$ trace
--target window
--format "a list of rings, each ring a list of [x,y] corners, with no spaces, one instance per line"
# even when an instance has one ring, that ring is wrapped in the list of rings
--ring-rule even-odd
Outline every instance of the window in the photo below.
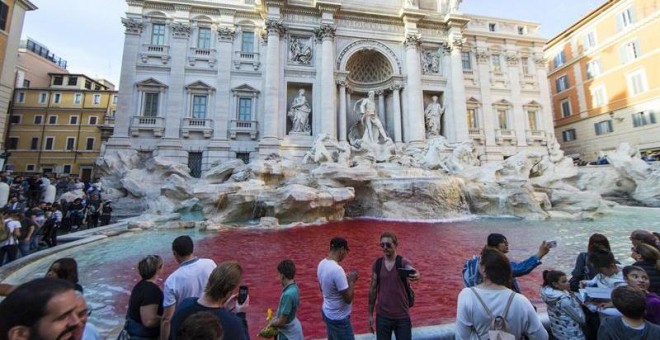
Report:
[[[617,15],[617,30],[619,31],[624,29],[632,25],[635,20],[634,10],[632,8],[628,8],[623,11]]]
[[[48,116],[48,124],[55,125],[53,124],[57,124],[57,116],[53,115],[52,116]]]
[[[10,123],[13,124],[20,124],[21,122],[21,115],[17,115],[13,114],[15,115],[10,115]]]
[[[568,89],[569,85],[568,76],[566,75],[564,75],[556,79],[556,92],[558,93]]]
[[[248,164],[250,160],[250,154],[248,153],[236,153],[236,158],[241,160],[246,164]]]
[[[647,91],[648,89],[646,75],[643,69],[641,69],[631,73],[627,75],[628,91],[631,96],[637,95]]]
[[[209,28],[200,28],[199,27],[197,48],[204,49],[210,49],[211,47],[211,29]]]
[[[112,102],[113,104],[117,104],[118,100],[118,96],[117,95],[113,95]]]
[[[498,54],[493,54],[491,57],[491,65],[493,72],[500,73],[501,73],[502,69],[501,68],[501,62],[500,55]]]
[[[538,120],[538,110],[534,109],[528,109],[527,112],[529,128],[531,130],[541,130],[539,129]]]
[[[92,88],[92,84],[90,80],[86,80],[85,83],[85,87],[86,89],[90,89]]]
[[[252,99],[250,98],[240,98],[239,101],[239,105],[238,120],[241,121],[251,121],[252,105]]]
[[[26,172],[34,172],[36,167],[34,164],[27,164],[26,167]]]
[[[595,32],[593,31],[591,31],[584,36],[584,51],[587,51],[595,47],[596,45],[596,39]]]
[[[526,32],[526,27],[524,26],[518,26],[517,29],[519,35],[524,35]]]
[[[53,79],[53,85],[63,85],[63,76],[59,75],[60,76],[54,76]]]
[[[471,129],[476,129],[480,128],[480,127],[477,114],[477,109],[475,108],[468,108],[467,111],[467,116],[468,128]]]
[[[624,64],[632,61],[638,59],[641,55],[640,45],[638,40],[634,40],[625,44],[620,47],[620,52],[621,62]]]
[[[19,92],[17,93],[17,97],[16,99],[17,103],[24,103],[25,99],[25,93],[23,92]]]
[[[529,61],[529,57],[523,57],[521,58],[521,62],[523,73],[523,75],[527,76],[531,74],[530,72]]]
[[[606,104],[607,97],[606,96],[605,87],[601,85],[596,87],[592,89],[592,101],[593,107],[600,107]]]
[[[461,52],[462,66],[464,71],[472,71],[471,56],[470,52]]]
[[[94,94],[93,97],[93,104],[95,105],[99,105],[101,102],[101,95],[99,94]]]
[[[587,79],[591,79],[595,77],[600,75],[602,72],[600,59],[596,59],[589,62],[586,67]]]
[[[67,164],[68,165],[63,165],[63,170],[61,171],[65,174],[70,174],[71,172],[72,166]]]
[[[23,87],[25,88],[29,88],[30,86],[30,80],[24,79],[23,82]]]
[[[82,100],[82,94],[80,93],[76,93],[74,94],[73,103],[76,104],[81,104]]]
[[[35,115],[34,118],[34,125],[41,125],[43,121],[43,116],[41,115]]]
[[[145,100],[144,98],[143,116],[154,117],[158,116],[158,109],[159,93],[146,93],[144,94]]]
[[[45,104],[47,101],[47,93],[43,92],[41,92],[39,96],[39,103],[41,104]]]
[[[0,2],[0,29],[4,31],[7,31],[7,24],[9,13],[9,6],[3,2]]]
[[[66,150],[69,151],[73,151],[75,147],[75,138],[73,137],[67,137],[66,142]]]
[[[72,125],[77,125],[78,123],[78,116],[70,116],[69,124]]]
[[[30,150],[37,150],[38,148],[39,142],[39,138],[37,137],[32,137],[30,146]]]
[[[497,110],[498,124],[499,129],[508,129],[508,110],[504,108],[498,108]]]
[[[93,87],[95,88],[93,89],[97,91],[101,89],[101,86],[97,84]]]
[[[600,135],[613,132],[612,119],[607,119],[609,120],[602,121],[594,124],[595,130],[596,135]]]
[[[68,79],[68,83],[66,83],[70,86],[76,86],[77,84],[78,77],[76,76],[69,76]]]
[[[90,116],[89,119],[88,124],[91,125],[96,125],[97,123],[98,118],[95,116]]]
[[[86,150],[90,151],[93,150],[94,150],[94,145],[95,139],[93,138],[87,138],[86,141]]]
[[[553,59],[553,62],[554,68],[557,68],[564,64],[566,61],[565,55],[564,51],[560,51],[558,54],[557,53]]]
[[[242,34],[241,48],[241,52],[248,53],[253,53],[254,51],[254,32],[250,31],[243,31]]]
[[[54,142],[54,137],[46,137],[44,148],[46,150],[53,150]]]
[[[496,24],[494,23],[489,23],[489,31],[491,32],[495,32],[496,30]]]
[[[16,150],[18,147],[19,138],[17,137],[9,137],[7,141],[7,149],[12,150]]]
[[[206,118],[207,108],[207,96],[201,95],[195,95],[194,94],[193,99],[192,118],[204,119]]]
[[[53,96],[53,103],[55,104],[59,104],[61,101],[61,94],[59,93],[55,93]]]
[[[164,45],[165,43],[165,24],[153,24],[152,27],[151,44],[154,45]]]
[[[570,100],[568,99],[566,99],[560,102],[562,117],[568,117],[571,115],[571,111]]]
[[[641,112],[635,113],[632,115],[633,121],[633,127],[637,127],[644,126],[651,124],[655,124],[657,123],[655,115],[656,114],[652,111],[649,111],[645,112]]]
[[[577,139],[576,130],[574,129],[570,129],[562,131],[562,137],[564,142],[572,141]]]

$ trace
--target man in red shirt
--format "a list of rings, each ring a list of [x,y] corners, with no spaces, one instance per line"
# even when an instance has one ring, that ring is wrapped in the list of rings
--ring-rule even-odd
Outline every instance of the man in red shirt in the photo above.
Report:
[[[370,331],[374,334],[373,321],[373,313],[378,300],[378,306],[376,313],[376,335],[378,340],[390,340],[393,332],[398,340],[412,340],[412,326],[409,311],[411,304],[409,297],[410,288],[409,281],[419,280],[420,274],[412,265],[410,260],[397,255],[398,238],[391,232],[383,232],[380,238],[380,245],[383,250],[384,256],[373,263],[369,299],[369,313],[368,318]]]

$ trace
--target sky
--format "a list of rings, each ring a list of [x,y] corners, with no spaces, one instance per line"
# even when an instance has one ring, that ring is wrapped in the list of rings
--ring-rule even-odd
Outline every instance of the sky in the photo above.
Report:
[[[68,62],[68,71],[75,73],[82,73],[95,78],[104,78],[118,86],[120,76],[124,31],[120,18],[124,16],[127,6],[124,0],[30,0],[40,9],[27,13],[23,30],[23,37],[29,37],[48,47],[50,51]],[[604,0],[463,0],[460,10],[465,13],[538,22],[541,26],[540,35],[545,38],[550,38],[559,33],[590,11],[607,1]]]

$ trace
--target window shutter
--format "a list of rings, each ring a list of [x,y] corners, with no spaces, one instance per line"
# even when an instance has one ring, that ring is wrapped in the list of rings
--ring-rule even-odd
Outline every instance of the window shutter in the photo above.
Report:
[[[621,12],[616,16],[617,26],[617,32],[620,32],[623,28],[623,17],[625,12]]]
[[[641,47],[639,39],[637,39],[633,41],[633,47],[635,54],[636,57],[640,57],[641,55]]]
[[[631,23],[635,23],[637,21],[636,16],[635,8],[634,7],[630,7],[628,10],[630,14],[630,17]]]
[[[627,46],[625,44],[621,46],[619,50],[620,53],[621,63],[624,64],[628,62]]]

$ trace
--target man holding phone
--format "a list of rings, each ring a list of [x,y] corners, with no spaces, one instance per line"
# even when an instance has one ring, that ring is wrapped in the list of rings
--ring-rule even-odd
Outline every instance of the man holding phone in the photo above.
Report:
[[[380,243],[384,256],[378,259],[373,263],[369,296],[369,312],[368,319],[370,331],[376,334],[378,340],[391,339],[394,332],[397,340],[412,340],[412,326],[409,311],[411,303],[409,296],[410,291],[409,282],[419,280],[420,274],[412,265],[411,261],[397,254],[398,239],[393,232],[383,232],[380,238]],[[374,332],[373,324],[373,314],[377,301],[378,305],[376,312],[376,328]]]

